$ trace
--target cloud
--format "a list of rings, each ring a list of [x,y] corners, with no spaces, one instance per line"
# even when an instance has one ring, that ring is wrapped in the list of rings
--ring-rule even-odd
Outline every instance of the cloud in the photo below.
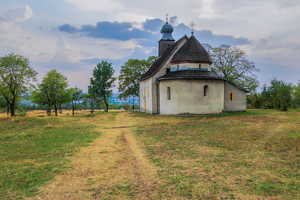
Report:
[[[76,27],[69,24],[65,24],[58,27],[60,31],[72,34],[79,34],[86,37],[101,38],[114,39],[124,41],[133,39],[138,40],[140,45],[152,47],[156,46],[157,41],[161,38],[160,30],[162,26],[165,22],[160,19],[156,18],[154,19],[146,19],[141,25],[142,28],[136,28],[134,23],[124,22],[115,22],[101,21],[95,25],[83,25],[79,28]],[[208,43],[214,46],[223,44],[232,45],[237,45],[248,44],[249,40],[245,38],[236,38],[232,36],[228,35],[218,35],[208,30],[195,30],[195,35],[199,37],[202,42]],[[175,38],[180,38],[186,34],[190,34],[191,30],[187,25],[181,23],[174,26],[174,32]],[[174,16],[169,19],[175,24],[177,20],[177,16]]]
[[[108,59],[119,66],[129,58],[144,58],[150,55],[157,55],[157,42],[161,36],[159,32],[164,21],[164,17],[167,12],[172,16],[169,20],[174,26],[174,37],[177,39],[185,34],[190,35],[189,24],[193,21],[195,25],[195,34],[201,43],[206,43],[216,46],[221,44],[236,45],[244,49],[249,56],[261,70],[261,78],[275,76],[287,80],[296,80],[296,75],[300,73],[298,63],[300,63],[299,38],[300,25],[297,21],[300,17],[300,0],[254,0],[250,1],[228,0],[224,4],[223,0],[191,0],[187,1],[173,0],[157,0],[147,1],[133,0],[129,1],[119,0],[45,0],[41,1],[29,0],[0,1],[0,56],[10,52],[15,52],[29,58],[40,71],[55,67],[62,70],[67,74],[72,74],[73,78],[82,83],[82,77],[74,77],[79,74],[88,75],[89,67],[101,59]],[[65,25],[56,29],[61,23]]]
[[[28,5],[26,5],[22,7],[16,7],[8,10],[1,15],[3,16],[0,16],[0,21],[2,18],[2,21],[21,22],[23,22],[32,18],[33,14],[32,8]]]
[[[95,63],[91,62],[84,62],[84,60],[93,59],[104,59],[117,60],[131,55],[136,48],[142,48],[134,41],[120,41],[109,39],[103,39],[73,35],[56,31],[33,30],[25,28],[24,26],[17,23],[5,21],[0,21],[0,57],[12,52],[27,57],[30,61],[32,66],[42,75],[51,69],[56,68],[68,77],[73,87],[75,85],[83,89],[87,86],[91,69]]]
[[[146,38],[151,37],[151,33],[135,28],[134,28],[133,24],[124,22],[113,22],[101,21],[103,22],[98,22],[95,26],[91,25],[84,25],[79,28],[74,27],[68,24],[63,25],[58,28],[60,31],[70,33],[80,33],[84,36],[86,36],[96,38],[101,38],[114,39],[126,41],[125,40],[135,39]]]
[[[146,19],[144,23],[143,22],[143,26],[144,30],[157,32],[158,31],[159,31],[164,23],[165,22],[160,19],[156,18],[154,19]]]

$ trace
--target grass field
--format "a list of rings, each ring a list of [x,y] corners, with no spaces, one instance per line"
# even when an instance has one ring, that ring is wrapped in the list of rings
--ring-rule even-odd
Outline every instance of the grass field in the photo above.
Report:
[[[300,199],[300,111],[281,112],[272,110],[250,110],[243,113],[227,113],[219,115],[197,116],[163,116],[134,113],[115,112],[111,113],[99,113],[93,116],[83,112],[74,117],[67,114],[57,117],[46,117],[43,113],[37,112],[31,113],[26,117],[20,117],[10,120],[0,117],[0,199],[20,199],[37,195],[41,186],[46,186],[53,181],[55,176],[67,171],[72,171],[71,159],[90,145],[97,137],[100,143],[95,143],[93,148],[88,149],[87,154],[97,151],[98,160],[105,159],[105,164],[94,163],[88,174],[84,174],[80,180],[87,179],[84,190],[79,188],[72,194],[77,195],[79,190],[90,193],[85,199],[99,199],[103,200],[122,199],[170,199],[200,199],[207,200],[260,199],[281,200]],[[150,164],[154,166],[155,179],[147,177],[151,168]],[[94,162],[93,158],[87,158],[84,162]],[[134,136],[138,142],[137,146],[130,134]],[[102,130],[106,130],[105,137],[101,134]]]
[[[300,112],[292,111],[287,113],[274,111],[253,110],[245,113],[225,114],[217,116],[171,117],[152,116],[141,114],[135,114],[137,118],[152,122],[145,126],[140,126],[136,132],[145,145],[149,156],[159,169],[158,173],[162,180],[159,190],[161,199],[172,199],[176,198],[189,199],[300,199]]]
[[[43,117],[45,112],[35,112],[32,116],[26,117],[18,117],[12,120],[7,120],[4,117],[0,118],[0,199],[18,199],[27,196],[31,196],[36,194],[39,186],[52,179],[57,174],[68,167],[68,161],[67,157],[71,156],[74,152],[78,151],[80,147],[85,146],[101,134],[92,130],[93,125],[86,123],[78,123],[81,119],[78,117],[64,116],[59,118],[51,117]],[[89,115],[85,114],[80,117],[85,119]]]

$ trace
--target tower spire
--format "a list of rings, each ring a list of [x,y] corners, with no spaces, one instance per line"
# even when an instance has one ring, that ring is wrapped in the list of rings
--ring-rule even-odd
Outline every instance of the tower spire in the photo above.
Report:
[[[194,33],[194,26],[195,26],[194,22],[191,22],[190,27],[191,25],[191,34],[193,37]]]
[[[166,15],[166,21],[167,25],[169,21],[169,17],[167,13]]]
[[[169,48],[170,46],[174,45],[175,41],[172,35],[174,29],[173,28],[171,24],[169,24],[169,16],[167,13],[166,17],[166,21],[164,25],[162,27],[160,32],[162,33],[162,37],[160,41],[159,42],[159,56],[161,56],[165,50]]]

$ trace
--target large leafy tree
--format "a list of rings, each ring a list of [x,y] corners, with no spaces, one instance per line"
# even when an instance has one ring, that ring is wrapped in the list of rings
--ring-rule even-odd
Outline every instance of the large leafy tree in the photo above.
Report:
[[[101,98],[105,106],[105,112],[108,112],[109,106],[109,98],[112,94],[112,89],[115,79],[113,76],[114,72],[112,64],[106,61],[101,61],[101,62],[97,64],[93,71],[93,75],[90,81],[90,90],[94,96],[97,96],[97,98]]]
[[[294,102],[295,106],[300,107],[300,81],[294,88]]]
[[[33,92],[33,101],[41,105],[46,105],[48,109],[47,108],[47,113],[51,115],[51,109],[54,108],[55,114],[57,117],[58,113],[58,109],[60,105],[69,101],[71,99],[68,97],[67,86],[68,86],[67,79],[61,74],[57,71],[55,70],[51,70],[53,71],[48,72],[46,76],[43,79],[41,84],[39,84],[38,89]]]
[[[2,109],[7,107],[6,102],[4,98],[4,96],[3,98],[0,94],[0,108]]]
[[[37,72],[30,67],[28,59],[18,55],[12,54],[8,54],[10,55],[0,58],[0,94],[5,100],[10,112],[11,116],[15,116],[15,112],[17,101],[23,93],[27,91],[32,85],[32,81],[34,81],[37,74]]]
[[[122,66],[119,77],[119,84],[120,98],[137,97],[139,97],[139,81],[141,77],[149,68],[156,58],[155,56],[151,56],[146,60],[130,59]]]
[[[84,99],[88,101],[88,103],[90,106],[91,114],[93,114],[95,110],[96,103],[101,100],[99,99],[101,98],[97,98],[97,96],[93,86],[91,85],[89,85],[88,88],[88,94],[84,95]]]
[[[280,81],[275,79],[271,81],[271,85],[267,88],[267,92],[269,96],[268,105],[270,102],[273,107],[274,108],[279,109],[286,112],[291,105],[292,101],[292,94],[293,88],[291,84],[288,84],[282,81]]]
[[[226,79],[250,91],[250,92],[254,92],[258,86],[258,82],[256,78],[255,74],[258,70],[253,62],[249,61],[247,57],[245,52],[238,48],[229,46],[222,45],[222,46],[215,48],[209,47],[209,51],[211,56],[213,60],[213,70],[217,72],[221,75]]]
[[[67,90],[69,91],[68,92],[70,96],[72,107],[72,113],[73,117],[75,115],[75,111],[77,108],[77,107],[82,99],[83,99],[83,94],[82,90],[81,90],[78,88],[71,88]]]

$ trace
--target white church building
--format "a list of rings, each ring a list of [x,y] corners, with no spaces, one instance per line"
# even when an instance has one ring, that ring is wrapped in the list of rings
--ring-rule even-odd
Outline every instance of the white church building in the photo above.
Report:
[[[155,114],[205,114],[220,113],[226,111],[246,111],[246,95],[247,91],[226,80],[213,71],[211,67],[212,61],[208,53],[192,33],[191,37],[184,36],[176,42],[172,36],[173,28],[168,22],[161,28],[162,38],[159,42],[159,56],[146,73],[142,77],[140,81],[140,111]]]

